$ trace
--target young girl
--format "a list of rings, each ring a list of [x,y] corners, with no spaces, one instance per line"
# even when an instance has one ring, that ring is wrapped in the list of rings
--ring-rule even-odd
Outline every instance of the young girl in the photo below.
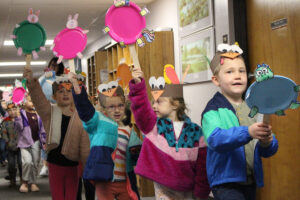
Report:
[[[78,176],[77,171],[78,161],[81,161],[84,165],[88,156],[90,143],[87,135],[82,126],[82,124],[75,109],[74,109],[70,83],[66,77],[57,77],[56,81],[52,83],[53,97],[56,100],[57,104],[51,104],[46,98],[37,80],[33,77],[31,69],[25,68],[23,76],[27,79],[27,85],[34,105],[43,122],[47,135],[46,150],[48,154],[49,179],[51,192],[53,200],[75,200],[78,187]]]
[[[46,142],[46,134],[42,122],[40,118],[37,114],[34,107],[30,97],[31,96],[27,95],[25,104],[24,109],[25,110],[21,109],[19,114],[15,119],[15,129],[19,132],[18,142],[18,146],[21,151],[23,179],[23,182],[19,190],[21,192],[29,192],[28,184],[32,184],[30,188],[33,193],[39,191],[39,187],[37,186],[36,182],[40,160],[40,151],[42,147]]]
[[[100,85],[99,101],[103,108],[103,115],[101,112],[97,112],[89,100],[84,87],[80,88],[74,74],[70,73],[70,79],[74,87],[74,91],[73,95],[75,104],[84,127],[89,135],[91,143],[91,151],[84,171],[83,178],[90,180],[95,181],[96,193],[98,199],[105,200],[110,200],[115,199],[122,200],[137,199],[139,198],[136,186],[136,178],[132,168],[137,158],[136,153],[141,146],[141,142],[134,131],[130,127],[123,124],[123,120],[125,115],[125,96],[122,88],[114,84],[109,83],[110,86],[104,85]],[[105,96],[104,94],[110,94],[110,96]]]
[[[7,103],[7,111],[9,116],[4,119],[2,125],[1,129],[2,129],[3,138],[5,141],[7,145],[8,153],[7,157],[8,159],[8,170],[10,182],[10,186],[15,186],[16,184],[16,172],[17,174],[16,165],[16,161],[18,166],[20,178],[22,181],[22,172],[21,157],[20,150],[17,145],[18,133],[15,129],[14,126],[14,119],[17,112],[17,108],[14,103],[11,101]]]
[[[145,135],[141,152],[135,171],[138,174],[154,181],[156,199],[193,199],[193,196],[200,198],[207,198],[210,191],[206,174],[206,147],[204,142],[201,128],[190,120],[185,113],[185,106],[183,98],[183,94],[182,85],[176,84],[165,85],[162,77],[155,81],[155,78],[150,81],[152,88],[156,90],[155,92],[163,91],[162,95],[155,101],[152,108],[147,96],[146,86],[143,77],[143,72],[139,69],[133,69],[132,75],[134,79],[129,83],[130,91],[129,97],[132,103],[131,108],[135,117],[136,124]]]

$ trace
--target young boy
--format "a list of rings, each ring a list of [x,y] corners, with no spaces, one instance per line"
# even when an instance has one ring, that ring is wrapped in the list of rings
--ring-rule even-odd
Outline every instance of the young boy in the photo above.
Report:
[[[88,135],[84,130],[76,109],[74,107],[71,88],[71,84],[66,77],[59,77],[52,83],[53,97],[57,104],[51,104],[46,98],[37,79],[33,77],[32,70],[25,67],[23,76],[27,79],[27,86],[29,90],[33,104],[42,120],[47,135],[46,146],[46,151],[48,154],[49,179],[52,199],[66,199],[75,200],[76,198],[78,186],[78,175],[77,171],[78,161],[81,161],[85,165],[89,152],[89,147],[90,145]]]
[[[14,125],[14,119],[16,115],[17,111],[17,108],[13,102],[9,102],[7,105],[7,111],[9,116],[4,119],[2,125],[2,130],[3,138],[5,141],[7,145],[8,151],[8,169],[10,181],[10,186],[15,186],[16,184],[16,172],[17,174],[16,161],[18,166],[20,178],[22,181],[22,172],[21,157],[20,150],[17,145],[18,136],[18,132],[15,130]]]
[[[247,105],[242,99],[242,95],[245,91],[247,86],[247,73],[243,58],[241,57],[242,51],[237,45],[232,45],[222,44],[218,46],[218,51],[211,62],[210,66],[213,73],[212,82],[221,89],[221,93],[217,92],[214,96],[208,103],[202,115],[202,126],[205,138],[208,145],[207,162],[207,171],[208,179],[216,200],[229,200],[236,199],[243,200],[247,199],[251,200],[255,199],[256,186],[263,187],[263,174],[261,157],[269,157],[275,154],[278,148],[278,142],[272,134],[270,125],[262,123],[257,123],[256,120],[248,117],[250,110]]]

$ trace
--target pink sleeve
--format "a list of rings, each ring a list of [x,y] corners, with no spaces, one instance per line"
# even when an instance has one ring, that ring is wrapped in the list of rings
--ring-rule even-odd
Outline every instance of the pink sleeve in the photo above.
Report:
[[[148,99],[146,87],[144,79],[141,82],[136,84],[132,79],[129,84],[130,89],[129,98],[131,101],[131,109],[134,115],[136,123],[139,129],[145,134],[149,133],[152,130],[156,123],[157,118]]]
[[[207,177],[206,166],[206,160],[207,152],[207,148],[199,148],[198,156],[196,166],[195,187],[194,185],[194,195],[201,198],[208,198],[209,192],[210,194],[210,189]]]

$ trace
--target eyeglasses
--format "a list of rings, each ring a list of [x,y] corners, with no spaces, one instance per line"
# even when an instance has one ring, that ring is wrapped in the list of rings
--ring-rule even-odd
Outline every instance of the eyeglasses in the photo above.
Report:
[[[119,110],[124,109],[125,105],[126,104],[121,104],[117,105],[112,105],[105,107],[108,111],[115,111],[118,107]]]

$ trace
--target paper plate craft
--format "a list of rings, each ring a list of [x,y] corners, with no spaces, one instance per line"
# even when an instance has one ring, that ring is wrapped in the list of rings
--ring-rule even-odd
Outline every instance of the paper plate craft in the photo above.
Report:
[[[169,64],[168,64],[164,66],[164,77],[159,77],[156,79],[153,75],[149,80],[149,84],[151,88],[151,93],[155,101],[160,97],[168,97],[179,98],[183,98],[183,84],[181,84],[184,80],[180,81],[182,82],[180,83],[178,76],[177,76],[173,65]]]
[[[274,75],[270,68],[267,64],[263,64],[257,66],[255,73],[256,82],[253,83],[248,89],[246,93],[246,102],[251,109],[248,117],[254,117],[257,113],[266,114],[275,114],[280,116],[284,115],[284,110],[289,108],[294,109],[299,108],[300,104],[297,100],[298,94],[300,90],[300,85],[296,85],[296,83],[290,79],[284,76]]]
[[[105,17],[105,25],[104,32],[109,34],[112,39],[120,43],[120,46],[129,45],[129,50],[134,62],[134,66],[140,68],[139,62],[137,57],[135,48],[134,44],[137,43],[141,47],[145,45],[144,40],[143,42],[142,36],[144,36],[148,42],[152,42],[154,39],[154,32],[146,29],[146,22],[145,15],[150,12],[146,8],[142,9],[133,2],[126,1],[115,1],[115,5],[112,5],[108,10]]]
[[[118,66],[117,70],[117,74],[116,72],[117,79],[119,79],[119,82],[118,82],[120,86],[122,86],[123,89],[127,88],[127,87],[129,83],[132,78],[131,71],[130,72],[130,68],[126,63],[122,63]]]
[[[12,95],[12,99],[13,103],[18,105],[22,103],[25,97],[26,91],[23,87],[17,87],[13,89]]]
[[[5,102],[9,102],[7,101],[11,100],[11,93],[8,91],[4,91],[2,94],[2,98]]]
[[[20,57],[23,54],[32,54],[34,59],[38,59],[38,54],[36,53],[41,50],[45,50],[46,34],[46,32],[42,25],[38,23],[40,11],[39,10],[34,13],[32,8],[29,9],[29,14],[26,20],[18,24],[16,24],[16,26],[11,37],[13,39],[15,47],[17,48],[17,53]]]
[[[84,30],[80,27],[78,25],[78,21],[77,21],[79,14],[75,14],[73,18],[72,15],[68,15],[68,20],[66,26],[66,28],[59,32],[56,36],[54,40],[54,43],[52,47],[52,50],[55,56],[59,58],[57,62],[58,64],[62,62],[63,59],[72,59],[76,57],[82,58],[82,53],[84,50],[86,46],[87,42],[87,34],[88,30]],[[69,66],[72,72],[75,72],[75,68],[74,61],[73,59],[70,63],[69,61]]]

